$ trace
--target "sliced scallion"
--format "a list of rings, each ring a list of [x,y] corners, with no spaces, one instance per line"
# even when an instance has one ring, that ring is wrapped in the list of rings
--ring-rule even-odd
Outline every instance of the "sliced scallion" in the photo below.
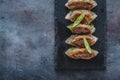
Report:
[[[93,28],[94,28],[94,25],[92,24],[89,25]]]
[[[71,24],[69,29],[72,31],[74,28],[76,26],[84,19],[85,15],[83,14],[81,14],[75,21],[73,24]]]
[[[85,36],[84,37],[83,39],[85,47],[89,53],[92,53],[92,49],[91,49],[89,44]]]

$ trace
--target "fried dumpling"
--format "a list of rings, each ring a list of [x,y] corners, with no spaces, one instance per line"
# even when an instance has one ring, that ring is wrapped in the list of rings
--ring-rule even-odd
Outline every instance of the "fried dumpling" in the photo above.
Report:
[[[92,35],[72,35],[64,42],[66,43],[73,46],[81,48],[84,48],[85,47],[83,39],[85,38],[83,37],[85,37],[89,44],[91,46],[95,44],[97,42],[98,38]]]
[[[97,7],[97,3],[93,0],[68,0],[68,1],[65,5],[66,7],[73,10],[74,9],[81,9],[90,10],[94,8],[96,5]]]
[[[71,11],[66,15],[65,19],[69,20],[73,22],[82,14],[86,15],[85,16],[81,23],[86,24],[88,24],[92,22],[97,16],[94,12],[86,10],[73,10],[75,11]]]
[[[92,49],[92,52],[91,53],[87,53],[89,52],[84,48],[72,48],[68,49],[65,53],[69,58],[76,59],[81,59],[88,60],[92,58],[93,58],[98,55],[98,51]]]
[[[71,30],[72,33],[82,35],[89,35],[95,32],[96,28],[95,30],[95,27],[93,27],[90,25],[80,24],[76,26]],[[70,24],[69,26],[66,27],[69,28],[70,28]]]

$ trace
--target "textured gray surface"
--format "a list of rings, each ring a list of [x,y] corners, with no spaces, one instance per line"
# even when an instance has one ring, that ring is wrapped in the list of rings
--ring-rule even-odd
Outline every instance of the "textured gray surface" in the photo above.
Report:
[[[107,29],[108,27],[107,40],[108,40],[107,45],[108,46],[107,51],[107,70],[105,71],[77,72],[76,71],[72,72],[56,72],[54,69],[54,0],[0,0],[0,80],[119,80],[120,78],[120,36],[119,31],[120,33],[120,26],[119,28],[120,22],[120,0],[115,0],[117,1],[111,0],[107,0],[107,20],[108,24]]]

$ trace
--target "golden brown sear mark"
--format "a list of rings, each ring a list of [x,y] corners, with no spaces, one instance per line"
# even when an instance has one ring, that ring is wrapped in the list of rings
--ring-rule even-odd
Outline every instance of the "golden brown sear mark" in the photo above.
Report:
[[[69,9],[73,9],[71,10],[80,9],[90,10],[93,9],[96,5],[97,7],[97,3],[93,0],[68,0],[68,2],[64,5]]]
[[[65,42],[70,45],[81,48],[85,48],[84,41],[83,43],[83,39],[85,36],[90,46],[94,45],[97,41],[98,40],[97,37],[96,37],[92,35],[71,35]]]
[[[92,50],[92,53],[88,53],[88,51],[84,48],[71,48],[69,49],[65,52],[68,57],[74,59],[81,59],[88,60],[95,57],[96,55],[97,57],[98,51],[94,50]]]

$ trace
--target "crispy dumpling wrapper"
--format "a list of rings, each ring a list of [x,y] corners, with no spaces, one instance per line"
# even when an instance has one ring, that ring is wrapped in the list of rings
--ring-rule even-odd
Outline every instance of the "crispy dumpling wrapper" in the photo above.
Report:
[[[82,35],[89,35],[94,33],[96,29],[94,28],[96,27],[91,27],[90,25],[80,24],[76,26],[72,29],[74,30],[71,30],[72,33]],[[68,28],[72,27],[70,26],[70,25],[66,27]]]
[[[72,35],[64,42],[67,44],[77,47],[81,48],[85,48],[85,43],[84,45],[83,38],[85,37],[89,44],[91,46],[95,44],[97,42],[98,38],[92,35]]]
[[[84,48],[72,48],[68,49],[65,53],[69,58],[76,59],[81,59],[88,60],[93,58],[97,56],[98,55],[98,51],[92,49],[92,53],[88,53],[88,51]]]
[[[73,22],[82,14],[86,15],[85,16],[81,23],[85,24],[89,24],[90,23],[94,20],[95,20],[97,16],[94,12],[86,10],[72,10],[74,11],[70,11],[66,16],[65,19],[70,20],[72,22]]]
[[[73,9],[71,10],[80,9],[90,10],[97,6],[97,5],[96,1],[92,0],[68,0],[68,2],[64,5],[69,9]]]

